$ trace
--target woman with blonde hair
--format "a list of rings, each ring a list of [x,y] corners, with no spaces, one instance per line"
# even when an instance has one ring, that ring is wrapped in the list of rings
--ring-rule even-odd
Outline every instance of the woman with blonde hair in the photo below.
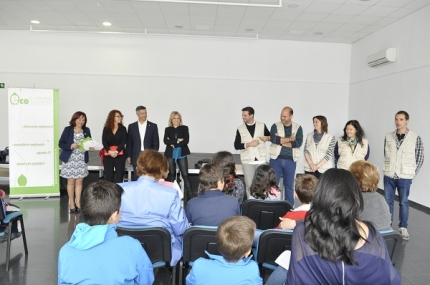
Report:
[[[349,170],[357,180],[361,190],[363,198],[364,209],[359,216],[359,219],[371,222],[374,224],[377,230],[384,230],[391,229],[391,218],[388,206],[384,198],[381,194],[377,193],[379,180],[379,174],[375,166],[368,162],[360,160],[355,162],[351,165]]]
[[[125,146],[127,139],[127,131],[125,127],[122,123],[123,115],[118,109],[110,111],[106,120],[102,134],[103,153],[104,155],[103,164],[104,166],[105,180],[116,183],[120,183],[123,182],[124,173],[125,167],[125,159],[124,152]]]
[[[187,126],[182,124],[182,118],[181,114],[177,111],[172,111],[170,115],[168,123],[168,127],[166,127],[163,141],[166,145],[165,153],[164,154],[168,160],[169,166],[169,172],[168,181],[173,182],[176,180],[176,164],[178,165],[182,178],[184,182],[184,188],[186,195],[186,200],[192,199],[193,195],[188,175],[188,164],[187,155],[191,154],[188,147],[189,139],[189,131]]]

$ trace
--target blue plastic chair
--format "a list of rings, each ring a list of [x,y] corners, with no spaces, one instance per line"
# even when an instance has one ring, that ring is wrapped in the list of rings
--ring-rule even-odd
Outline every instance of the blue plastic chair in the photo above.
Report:
[[[23,217],[23,212],[14,212],[6,214],[4,201],[0,198],[0,220],[1,224],[6,226],[6,231],[0,233],[0,238],[3,242],[7,242],[6,265],[6,271],[9,271],[10,253],[11,242],[14,238],[12,236],[12,222],[16,221],[20,223],[22,233],[22,237],[24,246],[25,254],[28,255],[28,251],[25,231]]]

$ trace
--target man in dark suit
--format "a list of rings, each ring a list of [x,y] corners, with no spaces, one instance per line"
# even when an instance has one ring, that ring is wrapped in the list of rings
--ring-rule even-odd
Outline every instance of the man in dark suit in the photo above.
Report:
[[[136,169],[136,161],[139,156],[140,152],[146,149],[153,149],[158,151],[159,147],[159,141],[158,128],[156,124],[149,121],[147,121],[147,112],[146,107],[142,106],[138,106],[136,109],[136,114],[138,117],[138,121],[128,125],[128,129],[127,144],[126,151],[127,163],[133,165],[134,174],[132,180],[135,181],[137,180]]]

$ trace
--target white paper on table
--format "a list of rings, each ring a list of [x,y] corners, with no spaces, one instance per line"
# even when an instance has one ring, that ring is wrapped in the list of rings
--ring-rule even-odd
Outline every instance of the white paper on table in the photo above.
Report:
[[[286,250],[282,253],[281,253],[275,261],[275,263],[276,263],[284,268],[288,270],[289,268],[290,260],[291,256],[291,252],[290,250]]]
[[[90,146],[91,147],[95,148],[98,144],[95,140],[92,139],[83,143],[83,146],[85,150],[89,150]]]

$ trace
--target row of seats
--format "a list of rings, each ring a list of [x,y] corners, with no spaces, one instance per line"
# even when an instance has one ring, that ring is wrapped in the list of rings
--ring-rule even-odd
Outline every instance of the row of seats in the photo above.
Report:
[[[193,264],[194,261],[201,257],[207,258],[205,251],[211,254],[219,254],[216,244],[216,227],[201,227],[195,226],[190,228],[184,233],[183,240],[183,257],[176,267],[170,268],[171,252],[171,239],[169,231],[164,228],[158,227],[144,227],[138,228],[134,227],[122,228],[117,228],[118,235],[128,235],[138,239],[149,256],[154,268],[166,267],[172,270],[172,285],[178,284],[180,285],[185,284],[185,278]],[[270,229],[265,231],[260,235],[258,247],[253,252],[255,260],[261,269],[264,268],[274,270],[278,265],[274,262],[280,254],[286,250],[291,250],[292,230],[280,230]],[[402,236],[396,231],[380,232],[386,242],[393,265],[395,265],[402,242]]]

